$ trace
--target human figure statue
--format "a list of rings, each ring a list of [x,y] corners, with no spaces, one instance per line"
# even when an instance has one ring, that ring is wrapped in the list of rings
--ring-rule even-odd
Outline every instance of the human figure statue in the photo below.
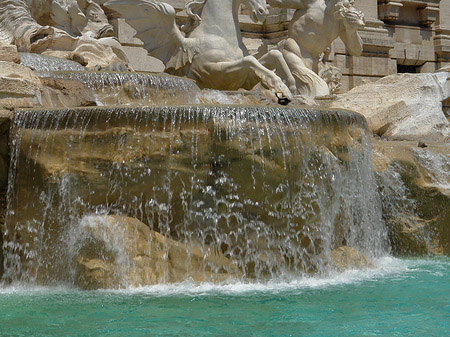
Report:
[[[141,39],[150,55],[158,58],[165,64],[166,72],[194,79],[201,88],[209,88],[223,90],[252,89],[256,84],[260,83],[280,97],[289,100],[293,97],[291,91],[295,91],[295,81],[280,51],[274,50],[257,59],[250,55],[243,43],[238,20],[239,6],[244,3],[249,10],[249,16],[254,22],[263,20],[268,13],[266,0],[194,0],[186,2],[186,11],[189,20],[180,32],[175,21],[175,9],[167,3],[151,0],[111,0],[103,5],[108,8],[119,12],[125,19],[137,32],[136,37]]]
[[[318,74],[320,57],[337,37],[341,38],[350,54],[354,56],[361,56],[363,44],[358,32],[365,24],[363,13],[353,8],[354,0],[268,0],[269,4],[273,7],[297,9],[289,25],[288,36],[283,48],[282,53],[296,81],[296,86],[299,94],[311,97],[328,95],[330,91],[327,84]]]

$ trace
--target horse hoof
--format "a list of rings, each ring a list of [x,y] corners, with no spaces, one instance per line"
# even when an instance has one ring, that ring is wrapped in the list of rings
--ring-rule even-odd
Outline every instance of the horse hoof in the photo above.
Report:
[[[289,104],[292,101],[288,98],[283,96],[279,96],[277,92],[276,94],[275,94],[278,100],[278,104],[281,105],[285,106]]]

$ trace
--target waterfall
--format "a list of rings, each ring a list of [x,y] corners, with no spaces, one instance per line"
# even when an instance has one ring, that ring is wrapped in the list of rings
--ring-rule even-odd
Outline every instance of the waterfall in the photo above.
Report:
[[[76,62],[61,58],[38,54],[32,53],[25,53],[21,52],[23,53],[19,53],[21,65],[25,66],[35,71],[38,75],[41,73],[46,73],[54,71],[85,71],[85,68],[80,64]]]
[[[192,80],[161,74],[114,72],[67,71],[38,72],[39,77],[44,78],[48,78],[79,81],[89,88],[95,94],[98,105],[152,105],[197,104],[200,90]]]
[[[76,283],[77,261],[86,260],[83,252],[97,250],[96,263],[112,259],[121,274],[120,286],[156,282],[170,282],[176,278],[167,265],[183,264],[181,279],[200,273],[228,277],[264,279],[326,273],[332,270],[331,250],[343,246],[355,248],[370,260],[388,252],[387,234],[381,215],[381,203],[372,168],[370,137],[364,117],[352,112],[268,107],[217,106],[186,106],[158,107],[82,108],[59,110],[25,110],[15,112],[10,133],[11,159],[4,243],[5,281],[45,284]],[[161,254],[157,267],[147,261],[144,268],[128,255],[131,250],[146,252],[139,262],[157,251]],[[145,237],[144,245],[130,238],[124,227]],[[121,228],[120,221],[107,222],[112,217],[136,219]],[[131,268],[136,275],[153,273],[133,283],[129,276]],[[142,228],[133,221],[145,223]]]

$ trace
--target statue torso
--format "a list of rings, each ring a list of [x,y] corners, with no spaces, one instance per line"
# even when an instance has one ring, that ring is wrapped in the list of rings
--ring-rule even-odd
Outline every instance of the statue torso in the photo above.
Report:
[[[295,40],[301,49],[313,55],[322,53],[336,37],[338,32],[332,19],[327,17],[326,6],[323,1],[318,1],[311,4],[306,8],[297,10],[294,15],[290,23],[288,33],[289,38]]]

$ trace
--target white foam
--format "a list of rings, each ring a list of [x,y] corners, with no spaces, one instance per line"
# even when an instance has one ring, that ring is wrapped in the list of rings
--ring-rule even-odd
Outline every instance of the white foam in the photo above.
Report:
[[[239,281],[229,281],[221,284],[211,283],[196,283],[189,281],[173,284],[163,284],[141,287],[116,290],[105,290],[108,292],[114,292],[126,294],[147,294],[157,296],[174,296],[185,295],[189,296],[210,295],[248,295],[254,293],[277,293],[289,291],[299,291],[345,285],[380,279],[385,277],[404,274],[408,269],[408,261],[389,257],[385,257],[376,261],[376,268],[351,270],[341,273],[334,273],[324,277],[300,277],[296,278],[292,276],[275,279],[263,282]]]
[[[221,284],[209,283],[197,283],[190,281],[172,284],[160,284],[151,286],[114,290],[99,290],[95,292],[128,295],[147,295],[159,297],[178,296],[213,296],[217,295],[240,296],[246,296],[265,293],[274,294],[293,291],[299,293],[313,289],[324,289],[368,282],[376,282],[388,278],[402,279],[419,270],[439,273],[448,269],[450,264],[450,259],[399,259],[391,257],[384,257],[375,261],[375,268],[349,270],[342,273],[334,273],[324,277],[298,277],[290,276],[263,282],[240,281],[232,280]],[[81,290],[68,286],[62,285],[50,287],[23,285],[15,285],[13,286],[0,287],[0,295],[41,295],[57,293],[71,293]]]

